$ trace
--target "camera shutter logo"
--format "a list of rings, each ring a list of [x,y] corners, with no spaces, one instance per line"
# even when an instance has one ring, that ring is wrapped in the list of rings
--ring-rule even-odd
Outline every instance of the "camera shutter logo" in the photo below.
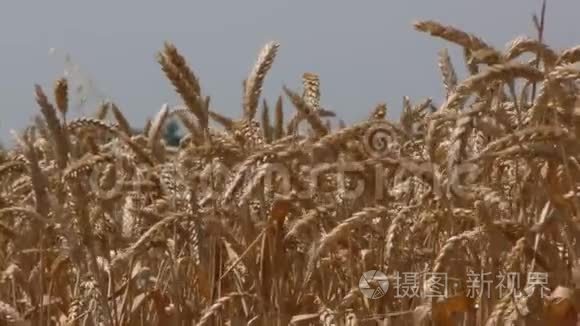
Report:
[[[379,271],[375,270],[371,270],[365,272],[361,277],[359,281],[359,288],[363,295],[371,299],[379,299],[385,295],[389,287],[389,282],[387,276],[383,273]]]

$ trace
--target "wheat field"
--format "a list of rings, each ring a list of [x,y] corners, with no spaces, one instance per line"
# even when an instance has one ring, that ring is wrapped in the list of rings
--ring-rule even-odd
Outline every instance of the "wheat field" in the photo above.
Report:
[[[214,110],[198,78],[174,44],[166,43],[156,57],[163,73],[184,103],[178,107],[163,106],[139,133],[113,102],[102,103],[93,116],[70,119],[68,82],[60,77],[52,89],[34,88],[40,113],[34,124],[19,133],[15,145],[0,152],[0,325],[516,325],[577,325],[580,239],[580,97],[580,46],[554,51],[539,38],[517,37],[502,51],[477,36],[431,20],[415,22],[414,28],[463,50],[467,76],[458,76],[446,48],[440,51],[438,62],[446,92],[442,103],[404,98],[400,120],[392,120],[385,102],[369,109],[368,119],[348,126],[321,101],[320,78],[315,72],[302,72],[303,91],[283,88],[275,104],[261,98],[261,89],[281,47],[276,41],[265,44],[244,84],[241,118],[230,118]],[[170,146],[162,136],[169,122],[179,121],[186,133],[177,146]],[[366,284],[375,289],[388,282],[387,290],[368,296],[360,276],[375,269],[386,276]],[[513,280],[500,286],[500,277]]]

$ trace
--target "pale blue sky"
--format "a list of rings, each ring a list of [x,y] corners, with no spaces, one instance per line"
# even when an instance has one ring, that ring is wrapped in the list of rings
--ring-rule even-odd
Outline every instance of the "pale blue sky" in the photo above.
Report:
[[[163,103],[176,104],[179,100],[154,59],[166,39],[172,41],[184,55],[201,81],[204,92],[210,96],[217,111],[238,117],[241,111],[241,83],[251,68],[262,45],[271,40],[281,42],[279,54],[265,83],[264,94],[271,103],[281,92],[282,84],[298,89],[302,72],[313,71],[320,75],[322,86],[322,102],[349,122],[364,118],[376,103],[386,101],[393,115],[398,115],[403,96],[410,96],[415,102],[429,96],[439,100],[443,93],[436,61],[437,51],[449,44],[413,30],[412,22],[417,19],[434,19],[477,34],[502,50],[507,42],[520,35],[535,36],[530,16],[540,8],[540,0],[407,0],[403,1],[353,0],[284,1],[268,0],[222,1],[151,1],[143,0],[59,1],[3,1],[0,6],[0,139],[8,141],[10,129],[22,129],[38,111],[33,95],[33,85],[37,82],[48,89],[65,68],[62,52],[68,52],[84,74],[94,82],[95,89],[88,94],[94,102],[104,96],[117,102],[136,127],[141,127],[146,118],[157,112]],[[579,0],[548,0],[546,41],[558,49],[580,44]],[[456,47],[451,47],[455,65],[463,71],[463,63]],[[50,57],[50,48],[56,48],[58,52]],[[84,110],[89,113],[94,111],[94,104]],[[291,114],[291,107],[287,104],[286,113]]]

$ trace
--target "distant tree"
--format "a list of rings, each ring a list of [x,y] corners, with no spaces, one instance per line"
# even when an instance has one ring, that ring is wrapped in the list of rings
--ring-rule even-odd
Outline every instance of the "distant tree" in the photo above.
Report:
[[[165,129],[164,138],[166,142],[169,146],[178,146],[183,135],[181,131],[181,128],[179,124],[176,120],[172,120],[167,123],[167,125]]]

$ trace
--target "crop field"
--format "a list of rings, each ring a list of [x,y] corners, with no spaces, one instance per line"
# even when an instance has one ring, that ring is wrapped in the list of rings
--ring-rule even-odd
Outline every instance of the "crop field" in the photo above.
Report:
[[[283,46],[275,41],[265,44],[243,85],[240,115],[230,118],[214,109],[195,72],[190,69],[185,55],[172,43],[161,44],[156,61],[183,103],[175,107],[164,105],[143,127],[133,126],[114,102],[104,102],[90,117],[70,118],[68,81],[58,77],[51,89],[35,86],[38,116],[33,124],[18,133],[14,146],[0,150],[0,325],[211,325],[338,325],[490,325],[546,325],[573,326],[578,325],[580,276],[580,99],[580,46],[557,51],[542,42],[543,18],[535,17],[538,36],[515,38],[505,49],[486,43],[483,38],[433,20],[415,21],[413,28],[443,45],[437,60],[446,92],[442,102],[404,97],[400,119],[393,120],[391,106],[381,102],[368,110],[368,119],[347,125],[321,101],[320,84],[325,79],[314,71],[302,72],[303,90],[284,88],[271,104],[261,97],[261,89]],[[178,123],[185,134],[172,144],[165,136],[169,123]],[[463,49],[464,58],[452,60],[446,46]],[[453,66],[465,65],[467,74],[460,76]]]

